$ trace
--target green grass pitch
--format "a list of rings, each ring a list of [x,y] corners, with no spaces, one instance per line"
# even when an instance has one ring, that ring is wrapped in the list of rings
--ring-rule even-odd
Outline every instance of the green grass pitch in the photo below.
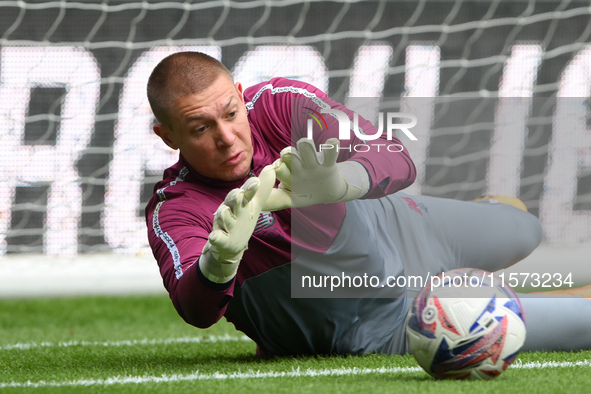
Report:
[[[31,393],[210,393],[248,392],[265,393],[321,392],[338,393],[344,392],[377,393],[395,392],[416,393],[470,393],[589,392],[591,385],[591,351],[544,353],[521,353],[514,365],[498,378],[491,381],[436,381],[418,367],[412,356],[385,356],[381,355],[283,358],[263,360],[254,357],[255,345],[224,320],[207,330],[196,329],[181,321],[165,295],[153,296],[26,299],[0,300],[0,392]]]

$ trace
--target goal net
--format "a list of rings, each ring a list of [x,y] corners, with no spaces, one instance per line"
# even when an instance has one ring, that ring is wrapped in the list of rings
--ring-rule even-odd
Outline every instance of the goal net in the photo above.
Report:
[[[542,222],[546,242],[559,245],[591,242],[591,139],[587,123],[591,78],[591,9],[586,1],[493,1],[465,0],[387,1],[320,0],[300,1],[236,1],[216,0],[203,2],[161,1],[0,1],[0,256],[27,253],[68,256],[92,253],[148,254],[143,210],[162,171],[176,161],[176,153],[168,150],[151,132],[153,120],[145,95],[146,79],[154,65],[167,54],[184,49],[204,51],[222,60],[246,87],[276,75],[309,81],[344,103],[352,97],[372,98],[374,105],[366,108],[369,119],[389,111],[414,113],[418,120],[412,129],[417,141],[400,136],[417,164],[418,180],[407,192],[469,200],[487,193],[517,195]]]

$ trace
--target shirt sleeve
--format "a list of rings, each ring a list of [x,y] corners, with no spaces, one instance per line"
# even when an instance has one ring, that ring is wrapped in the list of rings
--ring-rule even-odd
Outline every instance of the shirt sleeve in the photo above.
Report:
[[[309,136],[310,130],[317,149],[320,150],[323,143],[330,138],[338,138],[340,142],[338,161],[353,160],[358,162],[366,168],[370,179],[370,191],[362,198],[379,198],[410,186],[416,178],[416,169],[407,149],[397,137],[393,136],[388,137],[384,131],[378,139],[362,141],[353,130],[355,112],[329,97],[322,91],[307,83],[280,78],[276,78],[267,83],[264,93],[272,103],[271,107],[280,109],[273,116],[275,122],[281,119],[290,125],[292,146],[296,146],[298,140]],[[337,116],[331,114],[329,110],[337,110],[347,115],[349,123],[349,132],[346,138],[340,138],[339,129],[340,124]],[[371,136],[379,134],[378,128],[358,114],[357,128],[367,135]],[[312,129],[308,130],[311,123]]]
[[[380,198],[401,190],[411,185],[416,180],[416,169],[407,149],[397,137],[386,138],[385,131],[379,139],[367,141],[362,140],[351,130],[351,140],[341,140],[340,155],[339,160],[353,160],[362,164],[368,172],[370,180],[370,188],[364,199]],[[379,130],[370,122],[358,114],[358,128],[368,135],[375,135]],[[333,107],[345,113],[353,123],[355,113],[339,103],[329,100]],[[333,125],[328,126],[333,134],[338,124],[335,119],[329,116],[329,120]]]
[[[178,313],[187,323],[200,328],[206,328],[217,322],[225,313],[227,304],[232,297],[234,288],[234,279],[226,284],[217,284],[210,281],[200,272],[198,261],[211,229],[211,224],[201,218],[203,217],[194,207],[199,206],[183,193],[177,193],[172,189],[152,198],[146,208],[149,244],[158,263],[165,287],[168,291],[173,304]]]

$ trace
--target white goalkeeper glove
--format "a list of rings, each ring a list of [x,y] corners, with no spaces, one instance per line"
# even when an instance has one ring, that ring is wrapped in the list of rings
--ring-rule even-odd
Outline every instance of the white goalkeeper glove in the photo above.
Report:
[[[369,176],[365,168],[360,163],[353,161],[337,162],[339,146],[339,140],[335,138],[329,139],[322,146],[321,152],[317,152],[312,140],[304,138],[297,141],[297,150],[292,147],[287,147],[281,151],[280,158],[273,165],[280,184],[278,188],[273,189],[263,208],[264,211],[274,211],[287,208],[296,208],[325,203],[349,201],[363,197],[369,191]]]
[[[239,264],[244,252],[247,248],[249,240],[254,230],[263,206],[275,184],[275,172],[271,165],[267,165],[261,172],[259,176],[248,179],[241,188],[230,191],[223,202],[214,213],[213,229],[203,249],[199,262],[199,268],[206,278],[216,283],[228,283],[236,274]]]

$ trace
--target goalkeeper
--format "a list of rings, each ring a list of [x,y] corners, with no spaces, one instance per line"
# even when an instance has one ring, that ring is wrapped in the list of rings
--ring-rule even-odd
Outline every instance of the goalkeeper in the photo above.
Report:
[[[165,286],[178,313],[188,323],[204,329],[224,317],[256,342],[259,355],[402,353],[408,352],[404,332],[404,316],[420,284],[397,287],[351,287],[332,295],[322,286],[303,286],[301,278],[352,277],[402,277],[434,275],[453,268],[472,267],[493,271],[507,267],[527,256],[541,242],[541,226],[535,216],[507,204],[497,204],[492,199],[473,203],[399,193],[415,180],[415,167],[401,142],[394,137],[371,147],[352,133],[350,139],[339,139],[339,121],[329,111],[338,110],[353,118],[353,113],[309,84],[277,77],[244,90],[219,61],[198,52],[179,52],[168,57],[155,67],[148,82],[148,97],[157,122],[153,130],[169,148],[180,150],[180,160],[165,172],[146,208],[149,240]],[[568,298],[569,306],[557,299],[531,300],[522,299],[530,324],[525,349],[572,349],[591,346],[589,326],[591,302],[582,298]],[[554,319],[547,322],[546,313],[569,313],[574,307],[579,320],[567,326]],[[375,127],[361,118],[358,125],[368,136],[376,133]],[[308,138],[308,119],[315,114],[312,139]],[[551,325],[557,325],[554,334],[548,334]]]

